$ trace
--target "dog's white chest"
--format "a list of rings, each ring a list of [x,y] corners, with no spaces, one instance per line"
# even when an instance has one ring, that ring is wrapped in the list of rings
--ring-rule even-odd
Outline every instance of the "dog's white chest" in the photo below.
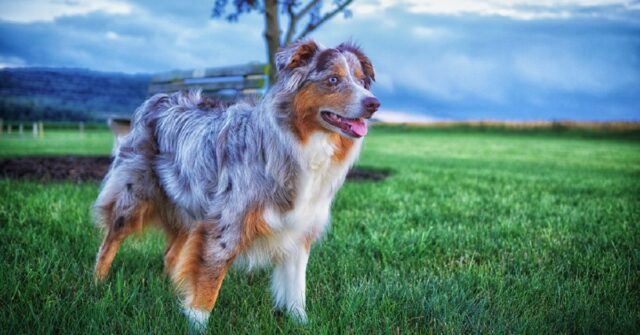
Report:
[[[333,158],[335,148],[326,134],[317,134],[310,138],[303,151],[301,159],[301,173],[298,180],[295,199],[293,208],[285,213],[273,208],[266,208],[264,215],[265,220],[269,225],[273,234],[257,239],[242,257],[244,263],[252,267],[268,263],[272,260],[282,257],[292,252],[297,252],[306,237],[311,236],[315,237],[323,233],[329,223],[331,203],[336,193],[343,183],[349,168],[359,153],[361,141],[357,141],[346,160],[336,162]]]
[[[302,170],[298,185],[296,200],[293,210],[284,214],[285,225],[294,227],[305,231],[316,230],[322,231],[328,222],[331,203],[335,195],[343,183],[349,168],[357,156],[360,148],[360,140],[354,147],[348,158],[342,162],[334,160],[335,147],[329,136],[323,133],[315,133],[309,140],[303,149],[301,162]]]

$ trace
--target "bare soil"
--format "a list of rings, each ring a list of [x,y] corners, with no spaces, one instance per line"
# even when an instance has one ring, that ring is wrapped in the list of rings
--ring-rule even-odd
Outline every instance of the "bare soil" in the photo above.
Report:
[[[43,156],[41,157],[22,157],[16,158],[0,159],[0,177],[15,179],[19,179],[39,181],[56,181],[67,180],[76,182],[93,181],[101,181],[107,172],[111,161],[110,157],[65,156]],[[359,168],[350,171],[346,179],[357,181],[379,181],[384,179],[389,175],[389,171]]]

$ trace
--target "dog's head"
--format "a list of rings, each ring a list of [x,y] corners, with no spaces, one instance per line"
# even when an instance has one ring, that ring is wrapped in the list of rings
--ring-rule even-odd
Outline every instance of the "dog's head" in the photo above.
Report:
[[[367,120],[379,109],[380,101],[368,90],[376,77],[371,62],[357,46],[351,43],[344,43],[334,48],[325,48],[311,40],[296,43],[276,53],[276,62],[281,89],[290,92],[294,95],[292,100],[293,124],[294,131],[302,138],[314,131],[325,131],[334,132],[350,138],[359,138],[367,134]]]

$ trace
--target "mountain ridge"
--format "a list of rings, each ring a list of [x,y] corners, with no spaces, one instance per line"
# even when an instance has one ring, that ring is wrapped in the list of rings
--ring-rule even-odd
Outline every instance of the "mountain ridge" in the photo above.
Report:
[[[8,68],[0,69],[0,118],[16,121],[92,121],[103,120],[113,115],[122,116],[128,116],[146,99],[151,74],[130,74],[115,72],[104,72],[81,68],[35,67],[25,67],[23,68]]]

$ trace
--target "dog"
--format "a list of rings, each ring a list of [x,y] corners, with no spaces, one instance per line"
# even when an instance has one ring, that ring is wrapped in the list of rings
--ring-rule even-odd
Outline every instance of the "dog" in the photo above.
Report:
[[[329,49],[311,40],[305,40],[281,49],[276,55],[278,81],[262,100],[228,105],[201,95],[199,91],[185,91],[172,94],[157,94],[146,101],[135,111],[131,132],[123,139],[103,183],[94,207],[97,223],[105,228],[105,237],[98,252],[94,275],[98,282],[105,280],[118,248],[127,237],[149,225],[159,226],[166,232],[168,244],[164,257],[165,270],[178,288],[190,326],[196,330],[204,330],[226,273],[232,264],[251,269],[271,264],[273,268],[271,288],[275,308],[282,310],[297,321],[306,322],[305,301],[305,272],[311,246],[329,226],[331,204],[349,169],[358,157],[367,128],[368,121],[379,108],[381,102],[369,91],[375,75],[372,63],[359,47],[350,42]]]

